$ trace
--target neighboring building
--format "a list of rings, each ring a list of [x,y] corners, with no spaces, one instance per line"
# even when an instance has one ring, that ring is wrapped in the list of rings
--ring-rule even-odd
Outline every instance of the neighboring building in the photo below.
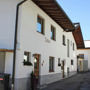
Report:
[[[0,37],[0,59],[1,57],[0,61],[0,72],[4,73],[8,73],[10,74],[12,79],[15,78],[14,80],[15,80],[13,84],[15,84],[15,90],[26,90],[30,88],[30,75],[33,71],[35,75],[40,82],[39,81],[40,86],[46,85],[50,83],[54,82],[72,75],[76,74],[77,70],[77,48],[84,48],[84,43],[83,45],[82,37],[78,36],[81,41],[78,45],[78,40],[75,33],[77,30],[74,29],[76,28],[73,24],[62,9],[57,3],[55,0],[28,0],[18,4],[19,3],[17,0],[11,1],[13,0],[6,0],[8,1],[2,0],[0,4],[2,4],[0,9],[4,9],[2,12],[0,24],[1,24]],[[15,43],[14,42],[14,36],[16,36],[16,40],[15,38],[16,43]],[[17,36],[15,33],[17,30]],[[15,25],[15,20],[16,22],[16,28]],[[16,50],[14,45],[15,45],[16,44]],[[18,12],[16,14],[15,10],[16,11]],[[17,6],[17,11],[16,9]]]
[[[86,40],[84,41],[85,45],[85,48],[90,48],[90,40]]]
[[[75,23],[74,26],[75,24],[76,29],[73,33],[75,40],[77,44],[77,71],[81,72],[84,71],[88,71],[89,67],[90,67],[89,64],[90,60],[89,62],[89,51],[86,47],[86,44],[84,44],[83,36],[82,35],[81,28],[79,23]],[[88,51],[87,52],[87,50],[88,50]]]
[[[82,55],[84,56],[84,60],[85,66],[84,64],[85,70],[82,71],[90,71],[90,44],[89,46],[90,41],[88,40],[89,41],[84,41],[85,43],[85,48],[80,49],[79,48],[77,52],[79,56]]]

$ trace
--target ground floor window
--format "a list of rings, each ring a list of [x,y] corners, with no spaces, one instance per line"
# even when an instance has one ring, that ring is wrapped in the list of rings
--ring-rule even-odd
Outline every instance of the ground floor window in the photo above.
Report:
[[[75,64],[74,63],[72,59],[71,61],[71,65]]]
[[[31,59],[31,53],[30,52],[26,52],[25,50],[24,55],[24,59],[23,64],[26,65],[32,66]]]
[[[49,72],[54,72],[54,57],[49,57]]]

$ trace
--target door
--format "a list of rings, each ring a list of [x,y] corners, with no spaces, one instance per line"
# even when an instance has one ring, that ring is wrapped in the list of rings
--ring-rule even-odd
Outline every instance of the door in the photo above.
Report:
[[[5,65],[5,53],[4,52],[0,52],[0,73],[4,73]]]
[[[64,61],[62,61],[62,75],[63,79],[65,76],[64,69],[64,65],[65,65]]]
[[[40,55],[39,54],[35,54],[34,59],[34,75],[37,77],[35,78],[39,78],[39,67]]]

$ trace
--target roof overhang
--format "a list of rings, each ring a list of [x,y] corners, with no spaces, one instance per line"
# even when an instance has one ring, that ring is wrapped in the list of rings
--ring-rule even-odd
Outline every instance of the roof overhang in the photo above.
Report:
[[[44,12],[48,14],[48,16],[49,16],[58,24],[65,30],[68,31],[70,30],[71,31],[75,29],[74,25],[73,24],[69,18],[64,11],[57,2],[56,0],[32,0],[35,4],[41,8]]]
[[[77,49],[80,50],[90,50],[90,48],[79,48],[81,49]]]
[[[13,52],[15,50],[9,49],[0,49],[0,52]]]
[[[79,23],[74,23],[74,24],[76,28],[73,32],[72,32],[77,45],[77,49],[84,49],[85,47],[83,38],[80,25]]]

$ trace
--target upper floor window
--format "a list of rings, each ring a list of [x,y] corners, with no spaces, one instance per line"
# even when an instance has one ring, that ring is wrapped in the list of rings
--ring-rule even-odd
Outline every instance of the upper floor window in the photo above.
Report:
[[[44,19],[39,16],[37,18],[37,32],[41,32],[39,33],[44,34]]]
[[[65,38],[66,40],[65,35],[63,35],[62,38],[63,45],[66,45],[65,40]]]
[[[56,30],[52,25],[51,27],[51,38],[52,40],[56,40]]]
[[[54,72],[54,57],[49,57],[49,72]]]
[[[73,42],[73,50],[75,50],[75,47]]]
[[[72,59],[71,61],[71,65],[74,65],[74,63]]]
[[[61,66],[60,59],[59,57],[58,60],[58,66]]]

